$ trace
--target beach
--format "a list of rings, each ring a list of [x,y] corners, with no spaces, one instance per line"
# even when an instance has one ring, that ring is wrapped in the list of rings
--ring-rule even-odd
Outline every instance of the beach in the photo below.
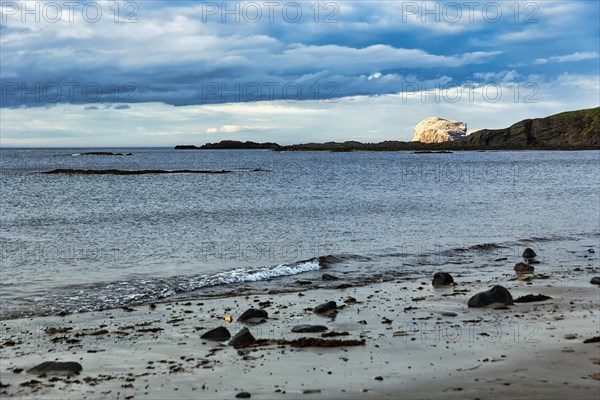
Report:
[[[168,300],[138,307],[59,316],[6,320],[2,322],[1,366],[2,398],[119,398],[128,399],[231,398],[249,396],[260,399],[417,398],[540,398],[597,399],[600,393],[600,343],[583,343],[600,334],[599,288],[589,280],[599,274],[596,257],[591,257],[586,264],[577,263],[560,267],[536,267],[544,274],[530,275],[528,280],[518,280],[509,262],[501,262],[496,272],[479,277],[456,275],[454,286],[432,287],[431,276],[348,287],[340,280],[339,289],[316,289],[284,293],[242,294],[221,298]],[[551,299],[499,307],[468,308],[467,301],[475,293],[487,290],[494,285],[506,286],[515,300],[527,294],[544,294]],[[322,340],[354,340],[338,347],[294,347],[300,337],[321,338],[321,333],[291,333],[291,327],[302,324],[326,325],[327,332],[348,333]],[[223,325],[234,335],[245,326],[258,341],[242,349],[199,338],[203,333]],[[25,372],[39,363],[53,360],[79,362],[83,368],[79,374],[70,376],[49,374],[40,376]],[[269,317],[262,323],[243,324],[236,319],[249,308],[265,309]],[[313,308],[328,301],[336,301],[338,309],[334,318],[315,314]]]
[[[357,399],[600,399],[600,38],[600,1],[491,2],[417,1],[142,1],[0,1],[0,399],[167,399]]]

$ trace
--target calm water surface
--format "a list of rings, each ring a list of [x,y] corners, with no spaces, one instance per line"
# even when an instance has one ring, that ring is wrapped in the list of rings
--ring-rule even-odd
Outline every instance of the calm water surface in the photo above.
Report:
[[[93,149],[1,149],[1,245],[0,318],[55,313],[61,310],[74,312],[137,304],[173,296],[200,296],[244,288],[257,291],[298,287],[297,279],[318,279],[325,268],[349,283],[423,276],[440,269],[469,274],[496,267],[492,260],[507,256],[512,263],[525,246],[537,248],[545,263],[559,265],[570,262],[569,256],[593,245],[598,250],[600,235],[600,152],[470,152],[447,154],[414,154],[405,152],[357,153],[242,151],[177,151],[170,149],[103,149],[103,151],[132,152],[132,156],[83,156],[78,153]],[[40,172],[58,168],[105,169],[228,169],[234,173],[218,175],[173,174],[120,176],[104,175],[47,175]],[[582,259],[582,266],[598,261]]]

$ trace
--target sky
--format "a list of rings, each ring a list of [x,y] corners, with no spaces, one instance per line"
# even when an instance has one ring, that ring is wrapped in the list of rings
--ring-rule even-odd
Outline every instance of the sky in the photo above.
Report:
[[[600,3],[596,0],[552,1],[261,1],[0,1],[0,145],[6,147],[89,147],[198,145],[227,139],[285,144],[353,140],[372,143],[387,140],[411,141],[415,124],[432,115],[466,122],[470,133],[483,128],[503,128],[526,118],[542,117],[564,111],[600,106]]]

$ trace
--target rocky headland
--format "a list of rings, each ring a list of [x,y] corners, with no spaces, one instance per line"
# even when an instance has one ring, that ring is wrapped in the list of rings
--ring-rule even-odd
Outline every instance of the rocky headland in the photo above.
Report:
[[[600,107],[596,108],[565,112],[542,118],[529,119],[523,120],[503,129],[486,129],[475,132],[455,140],[462,135],[454,134],[453,140],[434,142],[439,139],[434,132],[426,134],[427,129],[420,130],[419,137],[430,136],[425,140],[433,142],[427,144],[420,141],[407,142],[397,141],[387,141],[376,143],[363,143],[355,141],[297,144],[273,149],[279,151],[328,151],[337,152],[360,151],[414,151],[424,153],[428,151],[493,150],[596,150],[600,149]],[[448,138],[452,136],[448,131]]]

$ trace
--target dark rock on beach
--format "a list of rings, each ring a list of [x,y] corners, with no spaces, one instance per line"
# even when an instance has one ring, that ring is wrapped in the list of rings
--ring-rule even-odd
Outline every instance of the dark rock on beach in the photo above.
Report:
[[[592,278],[590,282],[591,284],[600,285],[600,277],[596,277]]]
[[[534,272],[534,268],[532,265],[525,263],[517,263],[514,268],[514,270],[518,273],[532,273]]]
[[[254,309],[253,308],[246,310],[238,319],[238,321],[242,322],[255,321],[268,319],[268,314],[265,310],[259,309]]]
[[[77,362],[69,361],[64,362],[56,361],[46,361],[32,368],[27,371],[28,373],[37,374],[79,374],[82,370],[82,365]]]
[[[322,275],[322,280],[330,280],[328,281],[335,280],[339,280],[339,278],[333,275],[325,273],[325,274]]]
[[[317,306],[313,309],[314,313],[324,315],[330,314],[335,311],[337,310],[337,305],[335,301],[329,301],[329,302],[321,304]]]
[[[507,305],[513,304],[513,299],[511,294],[507,289],[500,285],[496,285],[487,291],[478,293],[471,297],[468,301],[468,307],[482,307],[493,304],[497,303],[501,303]]]
[[[529,294],[528,295],[522,296],[514,300],[515,303],[521,303],[532,302],[543,301],[547,300],[552,299],[552,297],[540,294],[537,295]]]
[[[531,248],[527,248],[523,251],[522,256],[523,258],[528,259],[532,259],[536,257],[537,256],[536,252],[532,249]]]
[[[239,332],[229,341],[228,345],[235,347],[244,347],[249,345],[255,342],[256,340],[249,330],[248,328],[244,328]]]
[[[292,327],[291,332],[298,333],[315,333],[327,331],[329,329],[325,326],[321,325],[297,325],[297,326]]]
[[[208,331],[201,336],[202,339],[218,341],[226,341],[230,339],[231,339],[231,335],[228,329],[222,326],[221,326]]]
[[[238,398],[251,398],[251,394],[248,392],[238,392],[235,397]]]
[[[437,272],[439,273],[435,273],[432,282],[433,287],[438,287],[453,284],[454,282],[453,278],[449,273],[443,272]]]

